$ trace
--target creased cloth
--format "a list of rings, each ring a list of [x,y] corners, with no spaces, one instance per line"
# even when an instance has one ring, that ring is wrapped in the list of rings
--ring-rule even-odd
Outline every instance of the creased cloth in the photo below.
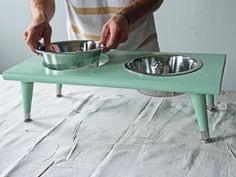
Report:
[[[216,112],[208,112],[210,132],[216,142],[209,144],[200,144],[200,132],[191,101],[191,97],[187,94],[170,98],[157,98],[142,95],[135,90],[67,85],[63,85],[63,97],[56,99],[56,84],[35,83],[32,105],[32,122],[28,123],[23,122],[23,113],[20,82],[6,81],[1,78],[0,83],[0,176],[21,177],[36,177],[40,176],[55,177],[181,177],[232,177],[236,176],[236,92],[223,92],[221,96],[216,96]]]

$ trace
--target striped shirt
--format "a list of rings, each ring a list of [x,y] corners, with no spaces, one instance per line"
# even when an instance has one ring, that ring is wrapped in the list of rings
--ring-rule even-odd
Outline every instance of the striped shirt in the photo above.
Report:
[[[97,41],[99,40],[103,25],[104,25],[109,18],[121,11],[125,7],[132,3],[132,0],[65,0],[66,7],[67,23],[67,31],[69,40],[93,40]],[[151,14],[143,18],[138,21],[130,26],[128,40],[124,43],[119,45],[118,49],[123,50],[146,50],[159,51],[159,49],[153,14]]]

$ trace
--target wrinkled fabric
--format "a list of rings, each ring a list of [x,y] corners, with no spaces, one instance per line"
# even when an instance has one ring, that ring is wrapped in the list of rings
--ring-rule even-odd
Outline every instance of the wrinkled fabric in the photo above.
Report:
[[[142,95],[135,90],[95,87],[64,85],[61,98],[56,98],[56,86],[52,84],[35,83],[31,110],[33,122],[27,123],[23,122],[23,112],[20,82],[0,80],[0,176],[21,177],[43,176],[52,177],[142,177],[197,177],[201,176],[214,177],[232,177],[236,175],[236,92],[223,92],[221,96],[216,96],[216,112],[208,112],[210,133],[215,142],[210,144],[200,144],[200,132],[191,102],[191,97],[187,94],[170,98],[157,98]]]

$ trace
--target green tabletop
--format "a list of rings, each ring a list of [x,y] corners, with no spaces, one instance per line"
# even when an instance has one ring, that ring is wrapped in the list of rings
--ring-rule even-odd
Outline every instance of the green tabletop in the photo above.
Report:
[[[225,63],[225,55],[221,54],[210,54],[188,53],[179,53],[177,54],[186,55],[201,60],[203,64],[202,68],[194,72],[183,75],[171,76],[151,76],[133,73],[128,71],[124,68],[124,63],[131,58],[149,55],[161,54],[161,53],[154,52],[120,51],[116,50],[108,53],[110,60],[104,65],[100,67],[83,70],[57,71],[49,70],[42,65],[42,58],[39,56],[34,56],[14,66],[3,72],[3,78],[7,80],[16,80],[26,82],[40,82],[49,83],[66,84],[83,85],[98,86],[122,88],[141,89],[152,90],[169,91],[189,93],[209,94],[216,95],[220,94]]]

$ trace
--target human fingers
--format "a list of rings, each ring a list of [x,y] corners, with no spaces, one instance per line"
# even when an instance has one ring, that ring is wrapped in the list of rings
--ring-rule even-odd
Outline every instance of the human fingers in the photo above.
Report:
[[[124,31],[122,31],[119,33],[119,37],[117,41],[111,46],[107,45],[109,47],[105,47],[103,51],[106,52],[110,50],[111,49],[115,49],[122,43],[126,42],[128,38],[128,33]],[[110,39],[109,38],[111,37],[108,37],[108,42]],[[108,36],[110,36],[109,34]]]
[[[115,49],[122,43],[126,42],[128,38],[128,32],[127,31],[123,31],[119,30],[120,31],[118,35],[117,33],[117,38],[116,42],[114,42],[112,46],[106,45],[108,46],[106,50]]]
[[[41,36],[35,32],[31,31],[26,31],[24,37],[25,35],[25,40],[27,45],[28,45],[32,52],[37,53],[36,50],[37,49],[39,45],[39,41],[41,38]]]
[[[114,23],[110,25],[110,38],[109,36],[106,46],[109,50],[110,49],[115,48],[119,42],[120,32],[120,31],[119,27],[115,24]]]
[[[43,37],[45,45],[46,49],[50,49],[51,38],[52,30],[50,24],[47,22],[42,23],[38,23],[32,22],[31,24],[24,34],[25,40],[27,44],[34,53],[37,53],[36,50],[37,49],[39,45],[39,42]]]
[[[44,44],[46,48],[46,49],[50,49],[51,42],[51,38],[52,30],[50,26],[46,28],[43,34]]]
[[[105,24],[103,27],[99,41],[100,44],[102,44],[106,45],[106,41],[108,40],[109,36],[109,26]]]

